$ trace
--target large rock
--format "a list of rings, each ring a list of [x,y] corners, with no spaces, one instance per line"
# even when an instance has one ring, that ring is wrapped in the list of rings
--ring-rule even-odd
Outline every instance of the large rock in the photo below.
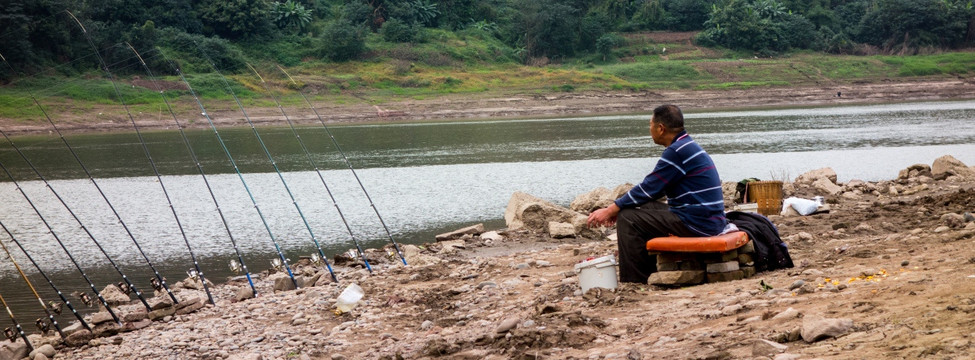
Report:
[[[845,318],[837,319],[808,316],[803,319],[801,335],[804,340],[809,343],[832,337],[836,337],[845,334],[851,330],[853,326],[853,319]]]
[[[159,296],[148,299],[148,302],[150,306],[151,310],[156,310],[167,307],[170,307],[174,305],[172,298],[167,295],[165,296]]]
[[[91,331],[94,337],[103,337],[112,336],[117,334],[121,331],[122,327],[118,323],[112,322],[107,322],[94,326]]]
[[[132,299],[128,295],[123,292],[115,285],[110,284],[103,289],[100,293],[105,300],[111,306],[121,305],[129,303]]]
[[[172,307],[168,307],[170,308],[165,308],[149,312],[148,317],[150,320],[154,321],[162,319],[168,316],[175,315],[176,309]]]
[[[548,227],[548,231],[551,237],[558,239],[562,238],[575,237],[575,228],[572,224],[560,222],[549,222]]]
[[[816,189],[830,195],[835,195],[841,192],[843,188],[826,178],[820,178],[815,180],[811,185]]]
[[[52,358],[56,355],[56,350],[53,346],[49,344],[45,344],[36,348],[36,349],[29,354],[29,357],[33,359],[36,354],[43,354],[48,358]]]
[[[921,176],[931,176],[931,167],[925,164],[914,164],[904,169],[899,172],[898,179],[907,179],[916,177]]]
[[[526,229],[537,232],[546,232],[549,221],[564,222],[571,222],[571,219],[580,214],[559,206],[547,201],[522,192],[515,192],[509,201],[505,214],[505,218],[506,224],[509,230],[513,230]]]
[[[237,289],[235,299],[237,302],[256,297],[255,296],[254,291],[248,286],[243,286]]]
[[[815,182],[820,179],[825,179],[834,184],[835,184],[837,180],[837,176],[834,170],[828,167],[814,170],[805,173],[801,175],[796,178],[795,183],[807,185],[811,185]]]
[[[80,330],[75,332],[74,332],[65,339],[65,345],[72,347],[77,347],[85,345],[94,338],[92,334],[89,330]]]
[[[273,291],[290,291],[296,289],[295,280],[294,282],[290,276],[285,275],[285,276],[278,277],[273,279],[274,280]]]
[[[968,179],[972,179],[975,178],[975,170],[974,170],[950,155],[944,155],[944,156],[937,158],[932,165],[931,170],[933,177],[938,180],[942,180],[953,175]]]
[[[574,199],[570,205],[570,209],[582,213],[588,213],[594,210],[608,206],[613,200],[609,198],[613,195],[610,189],[603,187],[599,187],[587,193],[581,194]]]
[[[114,319],[111,314],[106,311],[101,311],[91,315],[87,322],[92,326],[107,322],[114,321]]]
[[[463,228],[446,233],[440,234],[435,236],[435,241],[445,241],[450,240],[457,239],[465,235],[477,235],[483,233],[485,229],[483,224],[477,224]]]
[[[15,342],[10,342],[5,340],[0,343],[0,360],[18,360],[22,359],[28,355],[28,346],[21,340],[19,339]]]

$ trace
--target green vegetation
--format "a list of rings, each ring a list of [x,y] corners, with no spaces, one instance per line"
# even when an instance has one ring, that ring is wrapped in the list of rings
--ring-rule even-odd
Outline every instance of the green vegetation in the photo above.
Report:
[[[340,104],[375,103],[405,98],[425,99],[445,94],[477,94],[483,96],[528,93],[598,91],[649,91],[655,89],[718,89],[881,81],[887,78],[970,76],[975,70],[975,53],[958,52],[975,44],[975,9],[965,0],[585,0],[238,0],[110,0],[80,4],[77,0],[13,0],[0,11],[0,51],[15,71],[0,66],[0,116],[20,119],[39,116],[31,107],[27,90],[36,91],[39,100],[54,111],[74,111],[119,102],[81,30],[60,10],[69,9],[80,19],[113,72],[120,77],[126,103],[141,111],[156,111],[164,105],[158,93],[147,88],[146,74],[128,44],[138,50],[154,74],[166,83],[169,98],[189,97],[174,69],[177,65],[203,100],[227,103],[234,101],[214,67],[229,78],[236,94],[249,106],[273,105],[247,64],[255,66],[285,104],[300,104],[299,89],[315,100]],[[283,65],[298,83],[293,83],[276,68]]]

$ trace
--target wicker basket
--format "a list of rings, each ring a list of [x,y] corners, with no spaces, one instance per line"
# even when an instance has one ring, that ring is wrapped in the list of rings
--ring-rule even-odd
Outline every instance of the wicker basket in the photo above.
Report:
[[[777,214],[781,211],[782,205],[782,195],[783,181],[754,181],[746,183],[746,202],[753,202],[758,204],[758,212],[765,216],[770,215]]]

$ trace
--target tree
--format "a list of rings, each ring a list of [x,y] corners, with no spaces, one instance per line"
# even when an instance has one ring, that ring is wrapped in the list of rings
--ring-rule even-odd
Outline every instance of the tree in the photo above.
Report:
[[[808,48],[817,43],[817,31],[811,22],[799,15],[790,13],[776,0],[730,0],[723,6],[714,6],[709,19],[705,24],[706,29],[696,39],[703,45],[718,45],[734,49],[743,49],[755,51],[763,55],[768,55],[788,50],[792,48]]]
[[[365,49],[365,33],[366,29],[361,25],[357,25],[347,20],[341,19],[331,21],[327,23],[321,34],[320,39],[321,43],[319,52],[322,57],[335,61],[344,61],[354,59],[363,53]]]
[[[265,0],[201,0],[196,7],[202,19],[205,20],[206,28],[213,33],[228,39],[239,39],[266,34],[270,26],[270,18],[269,14],[270,6]]]
[[[303,5],[293,0],[288,0],[284,2],[274,2],[271,7],[270,14],[279,28],[301,33],[312,20],[312,14],[311,10],[306,9]]]
[[[517,0],[514,5],[515,15],[510,27],[506,32],[517,45],[525,47],[528,57],[553,56],[564,56],[574,54],[579,28],[579,12],[573,7],[556,0]]]
[[[915,48],[923,46],[956,47],[964,43],[969,21],[973,13],[970,3],[953,0],[889,0],[877,3],[872,7],[868,7],[859,24],[855,37],[857,41],[877,46],[890,51],[896,48]]]

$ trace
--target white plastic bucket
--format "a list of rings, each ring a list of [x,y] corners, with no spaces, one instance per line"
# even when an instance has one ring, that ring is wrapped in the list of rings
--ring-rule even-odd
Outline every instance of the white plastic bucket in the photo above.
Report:
[[[616,267],[617,265],[614,256],[611,255],[584,261],[576,265],[574,269],[578,274],[580,286],[583,293],[594,287],[610,289],[616,289],[618,284]]]

